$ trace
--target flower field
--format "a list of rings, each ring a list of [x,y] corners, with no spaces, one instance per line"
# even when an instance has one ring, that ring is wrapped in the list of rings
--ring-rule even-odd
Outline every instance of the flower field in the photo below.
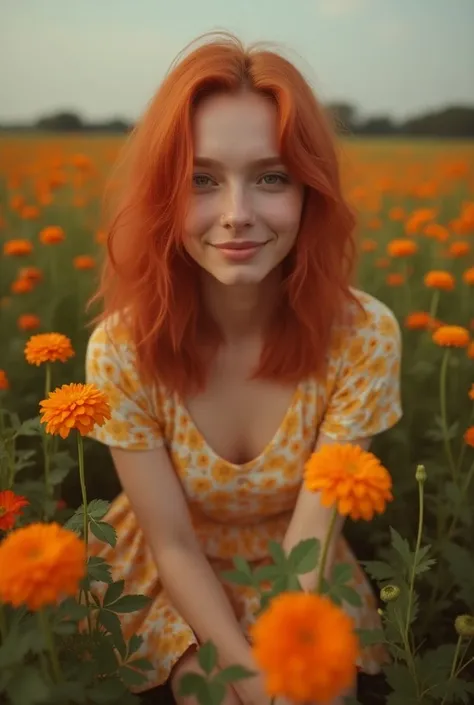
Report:
[[[119,488],[107,450],[85,437],[91,426],[107,418],[108,404],[99,391],[84,386],[84,356],[94,310],[85,306],[95,287],[106,240],[101,218],[105,180],[112,195],[116,186],[113,167],[123,141],[117,137],[49,137],[29,135],[0,137],[0,704],[4,691],[13,705],[140,702],[126,690],[139,686],[149,665],[140,656],[140,642],[123,644],[118,616],[143,606],[143,596],[122,595],[123,585],[111,582],[107,566],[87,554],[88,533],[112,544],[115,536],[103,516]],[[360,703],[396,705],[474,703],[472,679],[474,659],[474,283],[474,143],[356,140],[341,143],[341,165],[347,196],[359,213],[357,285],[386,303],[396,314],[403,336],[402,388],[404,417],[396,427],[375,440],[371,449],[392,477],[375,509],[361,503],[352,512],[344,498],[335,502],[334,511],[352,515],[345,531],[356,553],[379,590],[383,633],[359,635],[362,646],[383,643],[391,657],[380,676],[359,676]],[[307,602],[293,595],[286,606],[282,596],[263,614],[257,630],[263,671],[266,667],[268,633],[282,625],[298,650],[297,621],[346,625],[342,612],[317,594]],[[298,585],[297,575],[315,567],[324,546],[306,545],[286,565],[284,574],[273,571],[273,597]],[[210,644],[202,657],[203,679],[196,691],[203,703],[219,704],[226,681],[210,680],[214,655]],[[336,684],[311,678],[307,665],[307,688],[289,688],[293,698],[334,697]],[[337,604],[354,598],[340,575],[331,586],[320,580],[318,589]],[[237,560],[233,578],[243,584],[256,584],[248,566]],[[91,587],[94,580],[110,583],[102,604],[96,603]],[[310,658],[326,664],[324,653],[301,648],[302,659]],[[355,654],[359,647],[347,632],[347,653]],[[278,696],[279,673],[268,673]],[[46,584],[47,571],[55,571],[55,579]],[[292,674],[285,671],[285,688]]]

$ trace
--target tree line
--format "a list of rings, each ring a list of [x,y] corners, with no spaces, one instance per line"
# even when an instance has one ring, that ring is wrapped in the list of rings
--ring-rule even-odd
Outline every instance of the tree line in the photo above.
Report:
[[[420,114],[403,121],[398,121],[388,115],[371,116],[367,118],[361,117],[353,105],[341,102],[328,104],[326,108],[333,119],[337,130],[342,134],[349,135],[382,136],[415,136],[461,138],[474,137],[474,106],[464,105],[452,105]],[[128,133],[133,127],[133,123],[120,119],[98,122],[89,122],[76,112],[58,111],[27,124],[18,124],[0,125],[0,130],[19,131],[38,130],[56,132],[89,132]]]

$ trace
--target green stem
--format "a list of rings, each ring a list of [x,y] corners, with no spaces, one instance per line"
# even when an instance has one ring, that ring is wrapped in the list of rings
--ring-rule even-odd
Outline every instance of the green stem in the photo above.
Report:
[[[407,262],[404,262],[403,269],[405,283],[404,283],[406,299],[406,313],[408,314],[411,310],[411,289],[409,281],[409,267]]]
[[[456,467],[458,472],[461,470],[462,465],[467,446],[467,444],[461,438],[461,447]],[[470,427],[474,419],[474,405],[468,419],[467,426]]]
[[[50,453],[50,436],[45,432],[43,443],[44,459],[44,466],[45,482],[47,498],[50,499],[52,495],[52,488],[50,478],[50,460],[51,462]],[[51,391],[51,363],[46,363],[45,388],[45,399],[48,398]]]
[[[5,640],[7,635],[7,626],[4,608],[4,604],[0,603],[0,629],[1,642],[2,644]]]
[[[450,353],[450,349],[447,347],[442,361],[440,375],[440,408],[444,443],[446,456],[446,457],[455,482],[457,478],[457,470],[452,451],[448,431],[447,408],[446,394],[447,388],[447,372]]]
[[[53,675],[54,682],[58,683],[61,679],[61,672],[54,642],[54,638],[48,618],[44,610],[40,609],[38,613],[39,620],[41,629],[43,633],[50,656]]]
[[[338,516],[337,507],[334,507],[330,520],[328,529],[323,546],[321,558],[318,569],[316,584],[316,592],[321,593],[323,578],[330,546],[332,535],[335,525]]]
[[[431,318],[433,319],[436,317],[439,304],[440,296],[440,290],[436,289],[433,294],[429,313]]]
[[[418,481],[419,505],[419,515],[417,537],[410,579],[408,599],[407,608],[407,612],[404,636],[406,643],[408,643],[408,637],[411,621],[413,606],[413,599],[417,562],[418,554],[420,550],[422,535],[424,516],[424,481]]]
[[[453,678],[456,670],[457,661],[459,656],[462,640],[462,636],[460,635],[458,639],[452,665],[451,670],[450,676],[448,680],[448,684]],[[446,701],[447,694],[446,692],[440,705],[444,705]]]
[[[77,431],[77,440],[78,456],[79,472],[83,509],[83,535],[86,551],[86,569],[87,571],[88,559],[88,532],[89,524],[87,506],[88,508],[84,463],[84,451],[83,442],[81,434]],[[85,603],[88,610],[87,618],[89,633],[92,633],[92,628],[90,610],[89,592],[86,587],[84,590]]]

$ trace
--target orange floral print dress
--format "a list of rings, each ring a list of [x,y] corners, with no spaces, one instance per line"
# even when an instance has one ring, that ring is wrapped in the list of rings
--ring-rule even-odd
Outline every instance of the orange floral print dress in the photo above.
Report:
[[[224,586],[244,632],[248,630],[258,607],[258,598],[253,589],[226,583],[219,574],[232,566],[231,558],[239,554],[256,565],[268,560],[268,540],[283,541],[302,482],[303,463],[313,451],[319,432],[343,442],[372,436],[393,426],[401,416],[399,382],[401,348],[399,327],[393,315],[381,302],[362,292],[356,292],[366,315],[356,314],[356,326],[335,328],[326,379],[322,383],[310,377],[299,384],[284,418],[273,438],[258,457],[242,465],[236,465],[220,458],[206,442],[179,397],[139,384],[133,348],[124,326],[111,320],[98,326],[90,337],[86,360],[87,379],[107,393],[113,410],[111,420],[91,434],[97,441],[120,448],[140,450],[166,446],[187,498],[197,536],[204,552]],[[153,599],[141,612],[122,615],[125,638],[137,633],[144,637],[140,653],[155,665],[147,684],[136,690],[144,690],[166,682],[173,666],[189,647],[198,643],[197,637],[175,608],[161,585],[158,570],[127,498],[123,492],[113,502],[105,519],[116,528],[117,541],[115,549],[93,540],[92,550],[111,564],[114,580],[125,579],[125,592],[147,594]],[[353,564],[353,581],[362,601],[361,607],[345,606],[359,628],[380,627],[376,600],[369,583],[345,540],[342,536],[338,543],[336,561]],[[364,649],[359,666],[367,673],[377,673],[385,656],[380,646]],[[95,590],[100,595],[104,585],[96,583]]]

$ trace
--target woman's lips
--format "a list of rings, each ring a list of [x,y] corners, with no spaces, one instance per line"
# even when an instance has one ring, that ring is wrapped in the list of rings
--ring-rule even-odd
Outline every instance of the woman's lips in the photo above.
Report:
[[[226,259],[234,261],[244,261],[252,258],[261,250],[266,243],[248,242],[241,241],[243,242],[234,242],[224,243],[221,245],[214,245]]]

